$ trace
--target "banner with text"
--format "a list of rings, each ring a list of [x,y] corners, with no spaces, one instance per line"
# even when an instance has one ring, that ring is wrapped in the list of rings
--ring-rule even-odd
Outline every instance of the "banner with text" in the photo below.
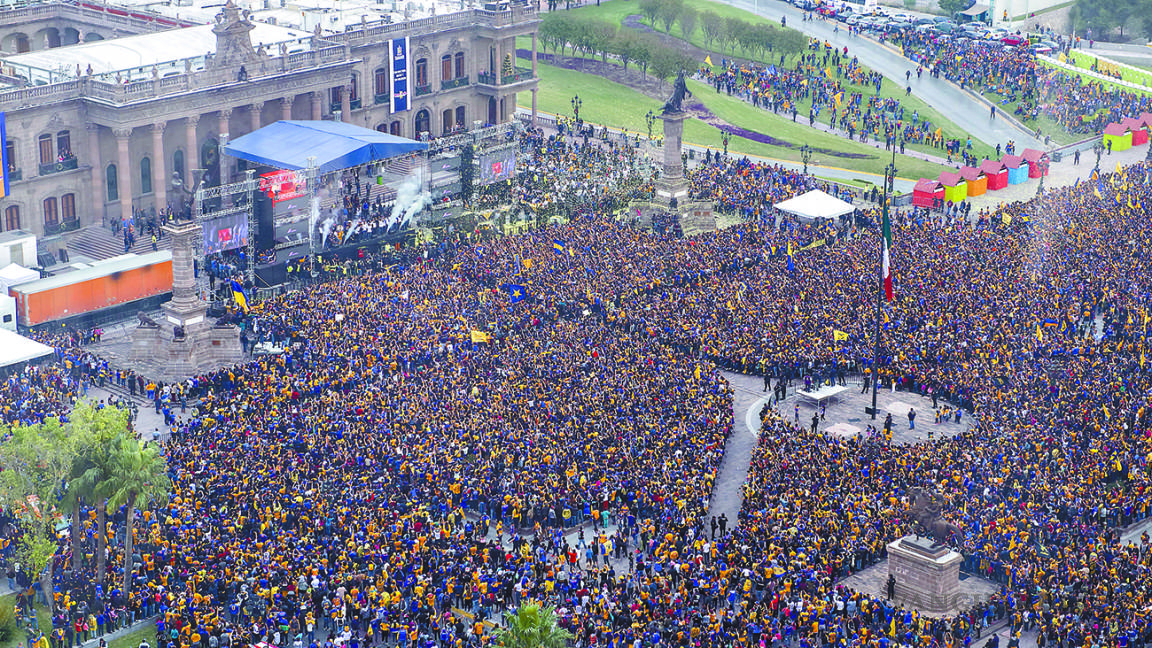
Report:
[[[391,39],[389,48],[391,65],[391,113],[407,111],[410,107],[409,102],[410,91],[409,74],[410,67],[409,63],[410,41],[408,37]]]

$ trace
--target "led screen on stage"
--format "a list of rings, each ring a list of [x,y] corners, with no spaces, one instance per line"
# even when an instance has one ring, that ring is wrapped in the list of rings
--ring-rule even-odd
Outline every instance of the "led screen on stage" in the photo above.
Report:
[[[517,149],[509,148],[497,152],[482,154],[479,159],[478,185],[485,185],[509,179],[515,174],[517,155]]]
[[[204,238],[204,254],[211,254],[241,247],[247,244],[248,234],[248,222],[246,213],[240,213],[205,221],[203,226]]]

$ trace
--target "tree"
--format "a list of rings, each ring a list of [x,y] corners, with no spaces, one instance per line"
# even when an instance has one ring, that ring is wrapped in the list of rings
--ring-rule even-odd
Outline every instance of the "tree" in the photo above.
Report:
[[[71,535],[74,571],[78,572],[83,551],[80,545],[81,513],[85,505],[97,509],[99,527],[97,552],[98,560],[97,576],[99,584],[103,582],[106,535],[103,496],[100,491],[109,474],[109,448],[114,438],[119,434],[125,434],[129,429],[129,412],[115,407],[94,408],[82,400],[69,415],[69,423],[76,446],[74,458],[63,502],[63,508],[71,514]]]
[[[749,27],[748,23],[736,17],[728,17],[724,19],[725,25],[725,40],[734,53],[737,44],[740,43],[742,35]]]
[[[699,14],[696,9],[691,6],[685,6],[680,10],[679,19],[681,31],[684,39],[690,39],[695,30],[697,21]]]
[[[632,36],[627,34],[617,33],[610,44],[610,51],[621,60],[625,73],[628,69],[628,66],[632,59],[634,54],[634,40]]]
[[[642,76],[646,76],[648,68],[651,62],[654,52],[660,51],[662,48],[658,42],[650,35],[645,35],[644,37],[635,39],[631,47],[632,54],[632,58],[642,70]]]
[[[76,407],[69,418],[75,432],[77,449],[70,475],[67,501],[72,498],[92,506],[97,512],[96,555],[96,576],[97,584],[103,585],[106,574],[107,543],[108,539],[106,501],[113,469],[112,449],[116,440],[121,436],[129,434],[128,411],[107,407],[97,411],[84,405]],[[73,521],[77,520],[78,516],[74,508]]]
[[[50,418],[41,423],[10,429],[10,436],[0,443],[0,504],[19,521],[22,532],[18,553],[31,574],[39,575],[42,588],[49,602],[49,610],[53,609],[53,575],[50,567],[56,548],[56,527],[61,511],[57,509],[55,503],[63,498],[65,481],[69,475],[74,461],[75,445],[68,428],[57,418]]]
[[[126,507],[125,541],[124,548],[124,579],[122,593],[126,598],[130,593],[134,568],[133,547],[134,524],[136,510],[145,508],[152,502],[166,498],[171,489],[165,457],[157,451],[156,446],[141,447],[137,438],[124,434],[115,439],[112,450],[112,474],[109,480],[108,510],[112,511],[121,506]]]
[[[670,33],[671,27],[677,20],[684,5],[683,0],[663,0],[658,15],[659,20],[664,27],[665,33]]]
[[[706,11],[699,15],[706,44],[710,47],[717,41],[722,41],[723,37],[723,19],[718,15],[711,11]]]
[[[573,636],[570,632],[558,626],[553,607],[542,608],[538,602],[526,602],[517,609],[515,614],[504,616],[504,626],[495,631],[496,642],[506,648],[564,648]]]
[[[777,32],[775,36],[775,47],[783,53],[789,55],[802,53],[807,47],[808,43],[807,37],[803,34],[793,29],[784,29]]]
[[[1077,0],[1070,13],[1073,25],[1078,33],[1082,33],[1091,28],[1095,39],[1102,40],[1118,28],[1120,36],[1123,36],[1123,28],[1130,17],[1139,10],[1134,3],[1118,3],[1100,2],[1096,0]],[[1148,9],[1147,5],[1142,9]]]
[[[649,24],[654,28],[656,27],[656,20],[660,13],[662,4],[661,0],[641,0],[639,4],[639,8],[642,15],[647,19]]]
[[[968,3],[967,0],[938,0],[938,7],[950,18],[954,18],[956,13],[968,7]]]

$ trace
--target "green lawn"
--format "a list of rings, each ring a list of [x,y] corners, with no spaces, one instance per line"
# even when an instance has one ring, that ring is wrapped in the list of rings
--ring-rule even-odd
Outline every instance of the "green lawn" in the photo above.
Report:
[[[1066,145],[1086,139],[1089,135],[1069,133],[1058,123],[1045,116],[1034,119],[1025,120],[1014,114],[1020,102],[1012,102],[1005,104],[1000,103],[1002,98],[994,92],[987,92],[983,95],[990,101],[997,104],[1000,108],[1012,115],[1027,127],[1035,129],[1040,128],[1042,134],[1051,136],[1052,140],[1060,145]]]
[[[538,94],[538,109],[571,117],[571,97],[578,93],[583,100],[580,117],[591,123],[625,129],[632,133],[647,134],[645,116],[649,110],[658,111],[662,103],[627,87],[596,76],[546,65],[539,65],[540,87]],[[794,143],[806,143],[812,146],[868,155],[866,160],[815,155],[812,164],[880,174],[889,160],[884,151],[850,141],[843,137],[821,132],[755,108],[738,99],[709,92],[709,86],[690,80],[690,89],[715,115],[724,121]],[[741,137],[732,137],[728,151],[781,160],[800,161],[799,149],[766,144]],[[723,147],[720,130],[693,118],[684,124],[684,142],[718,148]],[[899,176],[907,178],[934,177],[945,167],[898,155]],[[521,92],[520,99],[526,108],[531,96]],[[663,134],[659,120],[653,130],[654,137]]]
[[[917,111],[922,119],[927,119],[942,130],[946,138],[967,139],[967,134],[924,101],[914,95],[905,97],[903,88],[886,78],[879,95],[885,98],[897,98],[904,107],[906,119],[910,119],[913,112]],[[572,10],[619,25],[628,15],[641,15],[639,5],[631,0],[609,0],[598,7],[591,5]],[[767,64],[779,64],[779,54],[753,54],[737,49],[725,49],[715,43],[710,46],[705,42],[703,29],[698,18],[696,27],[686,40],[702,49],[728,53]],[[734,17],[753,23],[773,24],[778,27],[779,23],[727,5],[706,0],[699,0],[692,5],[700,12],[711,11],[722,17]],[[993,155],[995,142],[991,146],[974,138],[974,153],[982,158]],[[844,84],[848,92],[861,92],[866,98],[875,95],[874,89],[848,84]],[[912,149],[944,157],[939,150],[929,146],[911,145]],[[807,114],[811,106],[811,100],[799,102],[798,107],[801,114]],[[671,36],[683,39],[684,35],[678,23],[669,32]],[[530,38],[517,43],[517,47],[530,48]],[[790,55],[788,65],[794,65],[796,58]],[[663,34],[660,23],[652,27]],[[714,58],[713,63],[717,65],[721,62]],[[647,24],[646,18],[640,21]]]

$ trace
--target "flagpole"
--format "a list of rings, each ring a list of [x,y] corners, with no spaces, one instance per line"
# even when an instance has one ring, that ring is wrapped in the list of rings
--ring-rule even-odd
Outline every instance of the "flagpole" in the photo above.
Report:
[[[876,421],[877,416],[877,394],[879,378],[878,365],[880,350],[882,305],[885,291],[884,282],[884,251],[885,241],[883,229],[883,222],[888,219],[889,199],[893,186],[896,172],[895,161],[895,147],[893,147],[891,163],[885,168],[884,185],[882,200],[882,219],[880,226],[878,265],[878,282],[876,300],[874,349],[872,364],[872,395],[871,418]]]

